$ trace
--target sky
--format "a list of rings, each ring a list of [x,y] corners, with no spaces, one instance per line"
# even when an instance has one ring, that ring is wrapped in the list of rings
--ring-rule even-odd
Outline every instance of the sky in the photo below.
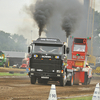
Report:
[[[30,39],[34,38],[35,40],[38,36],[38,29],[35,23],[30,17],[30,16],[25,13],[23,9],[23,8],[26,4],[27,6],[30,5],[31,2],[35,3],[35,0],[0,0],[0,30],[4,31],[8,33],[15,34],[13,33],[20,34],[21,34],[25,36],[25,38]],[[95,9],[100,12],[100,0],[95,0]],[[34,36],[33,34],[34,32],[37,33],[37,36]]]
[[[0,0],[0,31],[2,31],[13,34],[20,34],[24,35],[26,39],[32,39],[32,34],[33,30],[34,32],[36,31],[37,33],[37,28],[33,28],[33,22],[31,18],[30,20],[30,16],[28,16],[24,10],[23,11],[25,5],[28,6],[29,6],[32,1],[32,0]],[[33,0],[33,3],[34,3],[35,0]],[[29,42],[31,42],[30,40]]]
[[[24,13],[23,15],[21,14],[22,12],[23,7],[25,4],[28,5],[30,4],[30,0],[0,0],[0,30],[1,30],[14,34],[12,33],[16,33],[16,28],[22,23],[24,18]]]

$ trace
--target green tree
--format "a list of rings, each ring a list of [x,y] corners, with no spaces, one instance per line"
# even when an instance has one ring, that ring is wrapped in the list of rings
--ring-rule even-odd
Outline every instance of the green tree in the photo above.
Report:
[[[16,34],[12,35],[9,33],[5,33],[4,31],[0,31],[0,50],[5,51],[27,51],[27,44],[26,43],[27,39],[26,39],[21,35]]]
[[[100,56],[100,52],[99,54],[100,50],[100,35],[99,37],[100,31],[100,13],[97,11],[95,11],[94,16],[94,28],[93,41],[93,55],[98,56]]]

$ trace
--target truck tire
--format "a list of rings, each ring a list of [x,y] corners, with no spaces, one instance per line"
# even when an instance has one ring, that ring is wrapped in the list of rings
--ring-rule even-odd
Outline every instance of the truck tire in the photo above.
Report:
[[[10,65],[9,60],[7,57],[5,65],[7,67],[9,67],[9,63]]]
[[[36,77],[35,76],[31,76],[30,78],[31,84],[35,84],[36,82]]]
[[[84,83],[81,84],[83,85],[87,85],[88,83],[88,74],[89,73],[85,72],[85,78]]]
[[[73,84],[73,76],[72,76],[70,81],[67,82],[67,85],[72,86]]]
[[[64,72],[64,73],[60,80],[60,84],[61,86],[65,86],[66,84],[67,79],[66,74],[66,72]]]
[[[42,80],[39,76],[38,81],[38,83],[42,83]]]

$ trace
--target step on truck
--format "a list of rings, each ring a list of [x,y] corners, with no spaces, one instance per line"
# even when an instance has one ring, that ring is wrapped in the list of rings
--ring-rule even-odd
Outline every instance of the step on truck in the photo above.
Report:
[[[66,64],[67,66],[67,54],[69,53],[69,49],[70,48],[66,47],[66,43],[65,42],[61,42],[59,39],[53,38],[38,38],[37,40],[30,44],[30,46],[28,48],[28,52],[31,56],[30,55],[29,70],[30,68],[29,75],[31,84],[35,84],[37,79],[38,81],[38,83],[42,83],[47,84],[49,80],[50,81],[57,81],[59,82],[61,86],[65,86],[67,83],[71,84],[70,81],[70,77],[72,73],[72,71],[67,71]]]
[[[89,55],[87,54],[88,50],[87,40],[89,39],[85,38],[73,38],[73,42],[72,46],[71,50],[72,48],[71,54],[72,58],[71,59],[67,59],[67,70],[72,70],[73,72],[72,78],[73,76],[72,80],[73,78],[73,84],[81,85],[79,84],[84,85],[90,84],[90,83],[92,76],[92,67],[91,69],[87,62],[87,59]]]

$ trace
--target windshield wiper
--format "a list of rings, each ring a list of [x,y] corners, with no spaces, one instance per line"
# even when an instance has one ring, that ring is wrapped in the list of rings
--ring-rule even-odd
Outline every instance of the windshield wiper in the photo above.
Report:
[[[52,52],[58,49],[54,49],[50,51],[47,52]]]
[[[46,52],[46,51],[41,48],[40,49],[41,51]]]

